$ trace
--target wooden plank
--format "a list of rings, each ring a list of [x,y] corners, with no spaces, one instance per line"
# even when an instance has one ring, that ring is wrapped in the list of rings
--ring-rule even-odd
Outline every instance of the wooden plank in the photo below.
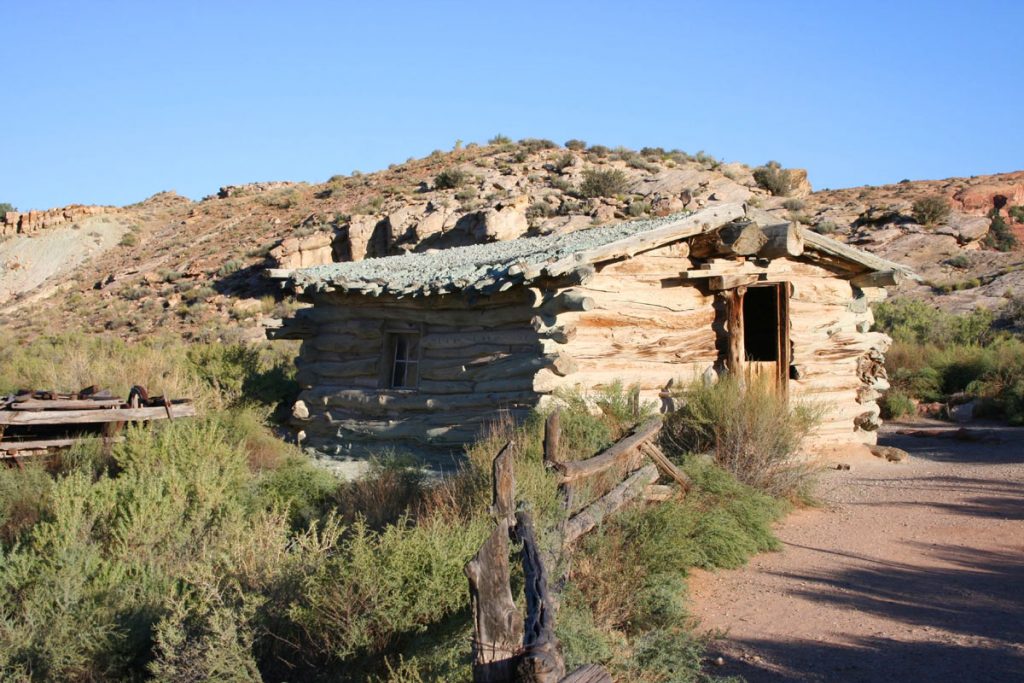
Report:
[[[608,493],[572,517],[566,525],[563,543],[568,546],[602,522],[608,516],[616,512],[630,502],[643,495],[647,485],[654,483],[658,479],[659,473],[655,464],[648,464],[635,472]]]
[[[559,463],[557,467],[561,473],[561,483],[570,482],[605,471],[631,455],[641,444],[657,435],[663,425],[660,417],[655,417],[644,423],[631,434],[607,449],[598,455],[586,460]]]
[[[55,439],[15,441],[0,442],[0,451],[7,452],[43,450],[69,447],[84,440],[92,438],[103,438],[98,436],[84,436],[82,437],[56,438]],[[124,437],[111,437],[115,441],[122,441]]]
[[[599,665],[593,664],[588,664],[579,667],[561,679],[560,683],[613,683],[613,680],[609,672]]]
[[[689,492],[693,485],[692,480],[682,471],[674,465],[657,446],[652,443],[646,443],[641,446],[641,451],[650,458],[664,475],[668,476],[677,482],[685,493]]]
[[[88,410],[44,411],[0,411],[0,425],[9,425],[14,426],[33,425],[83,424],[142,421],[194,416],[196,412],[194,405],[178,403],[167,407],[156,407]]]
[[[855,248],[831,238],[817,233],[800,225],[799,230],[806,246],[814,250],[850,263],[858,264],[866,269],[876,271],[901,271],[908,279],[920,280],[919,276],[908,267]]]
[[[100,409],[121,407],[125,403],[120,399],[56,399],[48,400],[34,399],[16,400],[9,407],[13,410],[58,410],[81,409]]]

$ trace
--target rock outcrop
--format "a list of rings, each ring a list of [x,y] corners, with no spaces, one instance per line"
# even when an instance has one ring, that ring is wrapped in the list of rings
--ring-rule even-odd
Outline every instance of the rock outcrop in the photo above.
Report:
[[[86,205],[71,205],[66,207],[36,211],[21,212],[15,211],[5,212],[0,223],[0,237],[7,237],[17,234],[30,235],[43,230],[65,226],[86,218],[101,214],[120,213],[123,209],[117,207]]]

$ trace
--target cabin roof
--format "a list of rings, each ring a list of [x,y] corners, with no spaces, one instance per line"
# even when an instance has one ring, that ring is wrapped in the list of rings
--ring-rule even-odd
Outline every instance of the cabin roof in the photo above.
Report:
[[[716,230],[734,220],[744,218],[751,209],[743,204],[729,202],[694,212],[679,213],[660,218],[638,220],[566,233],[458,247],[417,254],[410,254],[323,265],[294,270],[289,277],[296,291],[319,292],[338,291],[374,295],[421,296],[459,291],[496,292],[543,277],[559,277],[585,266],[629,256],[673,242]],[[909,277],[916,277],[908,268],[800,227],[805,246],[830,258],[854,264],[864,271],[897,271]]]

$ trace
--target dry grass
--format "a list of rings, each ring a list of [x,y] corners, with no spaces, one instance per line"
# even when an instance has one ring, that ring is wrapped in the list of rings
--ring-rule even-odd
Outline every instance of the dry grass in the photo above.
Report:
[[[733,377],[727,376],[715,384],[708,385],[698,380],[690,384],[679,393],[683,407],[668,418],[663,435],[672,452],[678,453],[711,453],[716,464],[734,475],[739,481],[776,497],[803,498],[814,469],[809,463],[798,457],[798,451],[803,440],[821,420],[825,407],[814,404],[781,400],[773,381],[761,378],[745,387]]]

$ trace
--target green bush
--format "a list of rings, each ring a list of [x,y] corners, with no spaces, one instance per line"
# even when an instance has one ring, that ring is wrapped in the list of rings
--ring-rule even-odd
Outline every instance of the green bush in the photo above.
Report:
[[[945,197],[936,195],[923,197],[914,201],[912,205],[912,214],[915,220],[919,223],[926,226],[933,226],[948,218],[951,211],[950,205]]]
[[[991,224],[988,232],[983,240],[983,244],[988,247],[1000,251],[1007,252],[1016,249],[1019,245],[1019,241],[1014,233],[1000,213],[998,209],[994,209],[990,214]]]
[[[915,411],[915,403],[907,394],[901,391],[896,390],[887,392],[879,401],[881,411],[881,417],[885,419],[899,419],[905,416],[913,415]]]
[[[978,309],[968,314],[959,315],[948,313],[924,301],[905,298],[899,298],[877,304],[874,308],[875,327],[889,335],[896,341],[942,345],[964,345],[984,343],[991,338],[991,326],[995,316],[986,309]]]
[[[1014,221],[1018,223],[1024,223],[1024,205],[1017,205],[1009,208],[1008,213],[1009,217]]]
[[[747,484],[775,496],[798,497],[805,491],[812,473],[810,466],[796,457],[802,441],[820,421],[823,411],[821,407],[813,404],[790,402],[781,399],[773,381],[757,380],[745,386],[735,377],[727,376],[712,385],[699,380],[692,382],[680,391],[682,407],[667,418],[663,437],[675,453],[712,453],[716,463]]]
[[[455,189],[461,187],[470,181],[472,178],[471,174],[461,169],[455,168],[451,168],[440,171],[434,178],[434,187],[439,190],[450,189]]]
[[[570,139],[563,144],[567,149],[575,151],[582,151],[586,149],[587,145],[583,140],[575,139]]]
[[[580,195],[587,198],[610,197],[625,193],[628,187],[628,176],[620,169],[585,169],[583,173],[583,179],[578,190]]]
[[[790,171],[782,168],[777,161],[769,161],[763,166],[754,169],[753,177],[758,186],[768,191],[775,196],[786,196],[792,192],[795,186],[795,179]]]
[[[11,203],[7,202],[0,202],[0,214],[17,211],[16,207],[14,207]]]

